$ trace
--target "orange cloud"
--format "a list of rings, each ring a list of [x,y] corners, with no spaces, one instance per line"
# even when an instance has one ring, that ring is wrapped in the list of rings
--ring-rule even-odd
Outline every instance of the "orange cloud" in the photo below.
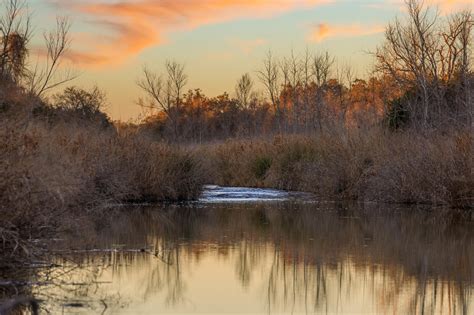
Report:
[[[429,5],[433,5],[438,6],[443,14],[447,14],[451,13],[465,9],[473,9],[474,5],[474,4],[473,0],[428,0],[427,3]]]
[[[440,9],[441,14],[445,15],[462,10],[467,9],[474,9],[474,2],[471,0],[424,0],[424,5],[431,7],[436,7]],[[386,3],[374,4],[369,6],[374,7],[383,8],[387,6],[394,6],[399,8],[400,10],[405,11],[406,7],[405,0],[385,0]]]
[[[69,57],[76,62],[88,66],[96,66],[118,64],[138,54],[145,49],[160,44],[166,34],[175,31],[193,29],[203,25],[228,21],[243,18],[265,18],[290,10],[314,6],[330,2],[334,0],[120,0],[112,3],[96,0],[71,0],[66,3],[57,1],[57,5],[85,15],[90,18],[98,27],[96,34],[103,34],[95,36],[94,44],[90,45],[85,50],[70,52]],[[249,51],[260,43],[247,43],[247,47],[242,49]],[[80,40],[75,43],[76,47],[84,47]]]
[[[310,35],[308,40],[319,42],[323,41],[329,38],[340,37],[354,37],[371,35],[380,33],[384,32],[384,26],[378,25],[364,26],[359,24],[343,25],[329,25],[325,23],[320,23],[322,24],[317,25]]]

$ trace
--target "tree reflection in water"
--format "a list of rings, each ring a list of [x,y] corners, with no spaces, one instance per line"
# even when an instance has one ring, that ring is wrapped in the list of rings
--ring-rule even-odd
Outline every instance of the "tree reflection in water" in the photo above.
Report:
[[[230,306],[234,312],[299,313],[337,313],[370,311],[378,313],[469,314],[473,312],[474,244],[473,220],[463,218],[462,214],[445,214],[442,210],[430,211],[419,209],[383,209],[373,205],[342,205],[286,202],[280,203],[236,205],[176,206],[121,210],[110,216],[110,223],[86,247],[78,240],[71,240],[67,247],[81,249],[115,249],[111,251],[81,251],[62,254],[57,260],[62,266],[44,277],[55,278],[54,285],[39,288],[36,293],[47,302],[45,307],[54,309],[68,301],[86,301],[88,313],[92,310],[99,312],[101,303],[106,303],[108,310],[115,307],[114,312],[153,313],[158,306],[163,311],[211,311],[220,305],[223,312]],[[208,301],[217,293],[212,308]],[[212,286],[222,286],[216,291],[208,291]],[[229,267],[234,280],[229,281]],[[68,266],[76,269],[65,272]]]

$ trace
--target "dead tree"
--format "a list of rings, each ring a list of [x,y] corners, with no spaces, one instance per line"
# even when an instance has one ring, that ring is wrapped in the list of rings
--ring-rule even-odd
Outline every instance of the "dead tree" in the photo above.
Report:
[[[420,101],[412,101],[407,104],[412,115],[426,127],[435,117],[449,113],[452,109],[446,96],[449,87],[455,81],[460,82],[469,72],[469,59],[472,58],[470,46],[472,39],[472,25],[473,21],[471,12],[459,13],[450,17],[446,20],[441,18],[436,10],[424,6],[423,2],[418,0],[406,0],[408,12],[407,20],[402,21],[398,19],[387,27],[385,34],[385,44],[376,51],[377,68],[383,75],[387,75],[397,82],[402,90],[416,92],[416,98]]]
[[[316,86],[314,96],[314,102],[316,118],[316,123],[319,130],[321,133],[323,130],[323,112],[327,111],[324,97],[325,91],[335,60],[334,58],[330,56],[328,52],[320,53],[313,56],[312,64],[313,76],[314,77]]]
[[[181,106],[183,92],[188,80],[188,76],[185,73],[185,69],[184,65],[179,63],[175,61],[166,61],[166,70],[168,78],[167,81],[167,85],[170,85],[170,90],[175,100],[175,105],[178,112]]]
[[[237,100],[239,104],[242,108],[246,109],[249,107],[251,99],[253,86],[254,85],[252,80],[249,74],[247,73],[243,75],[242,75],[238,81],[235,88],[235,92]]]
[[[143,69],[143,77],[137,81],[137,85],[145,92],[148,99],[148,103],[140,99],[139,103],[143,106],[163,112],[165,114],[172,124],[173,132],[173,137],[176,139],[178,135],[179,116],[181,112],[182,98],[184,89],[187,83],[188,77],[185,73],[184,65],[173,61],[167,61],[165,65],[165,74],[157,74],[145,66]]]
[[[442,77],[446,77],[448,82],[455,82],[458,98],[457,102],[462,103],[457,114],[466,114],[468,124],[472,127],[473,117],[472,84],[472,66],[471,64],[472,58],[474,19],[472,12],[467,10],[455,14],[449,17],[448,21],[447,30],[442,33],[444,44],[444,51],[440,52],[443,69]]]
[[[262,69],[257,72],[259,79],[264,86],[269,97],[274,110],[278,125],[279,130],[281,133],[282,117],[282,111],[280,97],[281,93],[280,74],[279,66],[277,60],[275,60],[271,51],[269,51],[263,61],[263,65]]]
[[[311,90],[313,86],[313,78],[314,76],[312,71],[311,62],[312,57],[307,47],[305,53],[304,58],[301,65],[302,69],[301,68],[302,74],[302,81],[303,97],[302,101],[303,105],[302,104],[303,110],[303,120],[304,132],[308,132],[309,125],[310,121],[310,114]]]
[[[61,63],[70,46],[71,41],[69,35],[71,25],[70,20],[66,17],[58,17],[56,20],[56,26],[55,30],[44,33],[46,60],[44,65],[36,64],[35,68],[30,71],[27,77],[27,84],[30,93],[38,96],[42,96],[46,92],[75,79],[77,76],[72,73],[70,69],[60,73]]]
[[[284,81],[283,87],[284,89],[283,94],[285,106],[284,108],[289,115],[284,116],[289,120],[291,113],[292,121],[292,127],[298,129],[299,125],[299,121],[301,114],[300,98],[299,96],[302,78],[302,72],[301,63],[295,55],[293,50],[289,58],[284,58],[281,63],[281,71],[283,75]],[[291,108],[288,106],[291,105]]]
[[[337,80],[342,87],[346,87],[347,91],[342,91],[338,96],[339,100],[339,104],[338,113],[337,117],[342,126],[347,122],[347,114],[352,104],[351,96],[352,92],[352,85],[354,81],[355,76],[353,68],[348,63],[340,65],[337,69]]]

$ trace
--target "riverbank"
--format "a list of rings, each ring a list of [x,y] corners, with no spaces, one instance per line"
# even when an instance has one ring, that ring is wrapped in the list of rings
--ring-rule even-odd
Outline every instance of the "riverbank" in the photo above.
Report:
[[[362,130],[347,129],[295,136],[287,135],[255,139],[229,139],[225,142],[201,144],[167,144],[152,137],[135,125],[115,125],[100,111],[88,116],[77,110],[72,111],[35,104],[35,100],[21,94],[5,101],[11,107],[2,109],[0,136],[0,192],[0,208],[2,248],[0,263],[1,268],[13,267],[27,260],[40,259],[49,251],[47,241],[65,232],[83,235],[88,225],[100,225],[111,204],[137,202],[187,201],[198,199],[205,183],[225,186],[257,187],[314,193],[319,200],[427,204],[469,209],[473,203],[474,188],[472,150],[474,138],[469,130],[460,129],[452,132],[404,130],[396,131],[375,127]]]
[[[445,205],[455,208],[467,208],[472,207],[474,195],[474,186],[472,150],[473,138],[468,129],[449,133],[431,132],[422,133],[413,131],[393,132],[376,128],[364,131],[354,130],[307,136],[284,136],[271,139],[239,140],[231,140],[218,144],[205,145],[197,149],[197,155],[206,157],[205,163],[214,183],[225,186],[262,187],[315,193],[319,198],[327,200],[349,200],[396,203]]]
[[[205,179],[205,173],[198,160],[190,151],[173,146],[151,141],[137,133],[121,131],[108,121],[86,119],[59,111],[44,112],[44,107],[36,106],[30,99],[10,100],[11,107],[0,114],[0,206],[0,236],[1,242],[0,268],[14,267],[28,259],[39,259],[48,251],[44,241],[56,237],[66,230],[81,234],[86,221],[100,222],[102,217],[107,215],[107,209],[111,204],[137,202],[181,201],[195,199],[200,195]]]
[[[358,133],[276,137],[272,139],[236,140],[198,146],[173,146],[149,140],[138,133],[122,132],[116,128],[101,130],[97,127],[59,123],[47,127],[43,122],[29,123],[23,131],[18,128],[18,122],[9,121],[2,128],[1,206],[3,250],[0,264],[13,266],[28,258],[40,256],[48,250],[38,240],[53,238],[65,231],[82,233],[85,222],[100,222],[101,217],[106,215],[109,204],[136,202],[183,201],[197,199],[205,182],[226,186],[256,187],[315,193],[318,199],[336,201],[348,200],[413,204],[429,204],[468,209],[473,204],[473,163],[471,155],[472,137],[466,132],[421,135],[412,132],[396,133],[373,130],[364,134]]]

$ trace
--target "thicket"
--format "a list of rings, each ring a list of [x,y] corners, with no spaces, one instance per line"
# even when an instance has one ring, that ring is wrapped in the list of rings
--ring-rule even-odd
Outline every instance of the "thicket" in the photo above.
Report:
[[[214,183],[226,186],[244,186],[267,187],[289,190],[313,192],[317,198],[324,200],[335,200],[348,199],[360,201],[368,201],[415,204],[419,203],[447,205],[458,208],[471,208],[474,200],[474,186],[472,150],[473,139],[472,134],[465,130],[444,135],[438,134],[423,134],[412,132],[394,133],[381,129],[374,129],[370,131],[310,136],[278,136],[273,139],[235,140],[202,146],[200,155],[206,156],[207,169],[211,170],[210,175]]]

